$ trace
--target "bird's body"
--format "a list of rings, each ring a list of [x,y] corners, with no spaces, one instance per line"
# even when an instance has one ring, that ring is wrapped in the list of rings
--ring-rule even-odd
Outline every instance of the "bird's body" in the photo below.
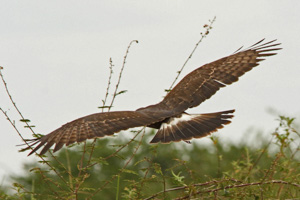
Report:
[[[194,138],[198,138],[206,136],[220,128],[224,125],[230,123],[229,119],[233,117],[234,110],[204,114],[189,114],[185,112],[188,109],[197,106],[216,93],[219,89],[237,81],[239,77],[256,66],[263,60],[262,57],[275,55],[274,51],[280,50],[280,48],[272,48],[280,44],[272,41],[262,44],[262,40],[247,49],[235,53],[231,55],[205,65],[196,69],[183,78],[166,96],[161,102],[142,108],[140,108],[135,111],[121,111],[97,113],[80,118],[68,123],[48,134],[34,141],[31,148],[36,145],[29,155],[35,152],[40,148],[44,146],[40,154],[47,152],[55,143],[54,152],[60,149],[65,145],[67,146],[75,142],[82,142],[89,139],[111,135],[120,131],[135,127],[144,126],[159,129],[151,143],[158,143],[156,142],[168,143],[174,141],[188,141]]]

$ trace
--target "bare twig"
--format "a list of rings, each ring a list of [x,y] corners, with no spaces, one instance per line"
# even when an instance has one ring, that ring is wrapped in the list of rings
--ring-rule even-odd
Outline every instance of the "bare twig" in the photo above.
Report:
[[[102,109],[102,111],[103,113],[105,108],[109,108],[109,106],[106,106],[106,104],[109,93],[111,83],[112,73],[113,75],[113,70],[114,64],[113,66],[112,58],[110,58],[109,63],[110,64],[109,69],[109,76],[107,86],[106,92],[104,100],[102,100],[103,105],[102,107],[98,107]]]
[[[31,131],[34,135],[35,133],[32,128],[28,123],[28,120],[26,120],[16,105],[16,104],[11,95],[8,89],[8,87],[3,75],[2,72],[3,67],[0,66],[0,75],[5,88],[7,94],[10,100],[14,107],[21,117],[21,118],[26,125]],[[22,135],[21,135],[19,131],[18,134],[24,143],[29,147],[30,147],[30,146],[26,139],[24,139]],[[6,111],[5,113],[1,108],[1,110],[6,116],[8,120],[10,118],[7,116]]]
[[[11,102],[23,121],[31,131],[34,135],[36,135],[32,128],[28,123],[28,120],[26,120],[21,112],[17,106],[11,95],[7,86],[7,84],[1,71],[1,69],[3,69],[4,68],[0,66],[0,75],[5,88],[7,94]],[[28,148],[32,149],[32,148],[26,139],[24,139],[22,135],[13,122],[7,114],[2,108],[0,108],[1,112],[2,112],[13,127],[19,136],[28,147]],[[47,166],[51,168],[50,169],[54,171],[55,175],[56,173],[60,179],[68,186],[67,182],[54,167],[49,164],[42,156],[36,153],[37,156],[41,159],[44,164],[45,162]],[[72,192],[72,188],[68,188],[71,190]],[[51,155],[54,157],[52,154]]]
[[[209,25],[205,24],[204,27],[206,29],[205,33],[201,33],[201,37],[199,41],[196,44],[194,48],[184,63],[180,70],[179,70],[177,75],[171,85],[169,89],[165,91],[167,91],[167,92],[171,91],[174,85],[178,79],[181,73],[190,59],[192,58],[192,56],[196,50],[198,46],[209,33],[209,31],[212,27],[212,26],[216,19],[216,17],[214,17],[213,20],[209,20],[210,24]]]
[[[123,62],[119,75],[118,81],[116,85],[115,91],[114,92],[113,97],[111,101],[111,103],[108,109],[109,112],[110,110],[113,105],[115,99],[118,93],[118,89],[121,79],[122,75],[126,62],[130,47],[131,47],[132,43],[138,43],[138,41],[136,40],[132,40],[134,41],[131,41],[127,48],[123,61]]]

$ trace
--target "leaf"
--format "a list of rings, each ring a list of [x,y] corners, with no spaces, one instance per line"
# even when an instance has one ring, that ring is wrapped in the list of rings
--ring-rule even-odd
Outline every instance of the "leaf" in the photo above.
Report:
[[[79,189],[82,191],[95,191],[95,189],[93,188],[87,187],[83,187]]]
[[[115,157],[119,158],[123,160],[127,159],[123,156],[119,154],[115,154]]]
[[[24,152],[30,149],[26,147],[27,148],[23,148],[19,150],[17,151],[19,152]],[[23,144],[22,143],[22,145],[23,145]]]
[[[111,108],[111,106],[99,106],[98,108],[100,109],[105,108]]]
[[[114,95],[116,96],[127,92],[127,90],[123,90],[119,92]]]
[[[134,166],[139,165],[137,164],[141,163],[145,161],[148,161],[146,157],[143,157],[145,158],[138,161],[134,164]]]
[[[172,176],[173,174],[173,180],[174,178],[175,182],[179,183],[181,185],[187,186],[186,185],[183,180],[184,180],[185,177],[184,176],[180,176],[181,172],[180,171],[177,175],[172,171],[174,170],[171,170]]]
[[[150,169],[148,168],[140,168],[139,170],[143,172],[147,171],[148,170]]]
[[[156,163],[154,163],[153,166],[154,169],[157,174],[159,174],[163,175],[160,164]]]
[[[102,157],[97,157],[99,158],[93,158],[92,161],[95,162],[99,163],[100,165],[100,163],[104,165],[109,165],[109,164],[106,160],[106,159]]]
[[[13,183],[13,187],[19,188],[23,188],[25,187],[21,184],[17,183]]]
[[[132,174],[139,175],[138,173],[132,170],[126,169],[121,169],[120,171],[124,173]]]
[[[294,120],[296,118],[287,118],[287,122],[288,126],[290,126]]]
[[[28,119],[20,119],[21,122],[24,122],[27,123],[31,121]]]
[[[28,126],[24,126],[24,128],[30,128],[37,127],[35,125],[32,125]]]
[[[37,161],[40,163],[47,164],[51,164],[51,161],[41,160],[43,161]]]
[[[40,173],[41,169],[42,168],[36,167],[29,170],[31,172]]]

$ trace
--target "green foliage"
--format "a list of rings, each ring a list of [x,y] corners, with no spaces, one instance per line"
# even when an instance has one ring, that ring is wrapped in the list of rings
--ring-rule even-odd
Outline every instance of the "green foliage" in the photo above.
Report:
[[[92,143],[66,148],[54,156],[48,155],[45,161],[53,167],[46,166],[45,162],[26,164],[24,169],[31,172],[25,175],[12,177],[15,182],[13,186],[16,192],[14,196],[10,196],[0,193],[2,199],[175,199],[187,199],[191,198],[208,199],[212,198],[223,199],[276,199],[295,198],[299,196],[300,179],[299,156],[299,141],[299,134],[292,126],[292,119],[280,117],[278,128],[274,131],[272,142],[265,143],[258,149],[251,148],[251,146],[226,144],[226,148],[215,138],[211,137],[215,151],[211,151],[207,146],[200,146],[196,143],[188,144],[183,143],[150,145],[147,142],[153,134],[150,130],[144,138],[143,132],[136,132],[134,139],[127,141],[123,138],[125,134],[115,138],[105,138],[96,141],[91,158],[89,153],[92,149]]]

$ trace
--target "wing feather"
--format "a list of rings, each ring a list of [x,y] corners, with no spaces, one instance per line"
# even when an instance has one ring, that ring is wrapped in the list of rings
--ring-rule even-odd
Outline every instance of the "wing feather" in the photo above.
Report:
[[[281,44],[279,43],[274,43],[276,40],[264,43],[261,43],[265,40],[261,40],[245,50],[240,50],[232,55],[220,59],[211,63],[205,65],[193,71],[183,78],[168,94],[159,105],[167,107],[165,109],[174,110],[174,115],[182,112],[189,108],[197,106],[215,94],[219,89],[236,81],[244,74],[252,69],[259,64],[260,61],[265,60],[261,57],[276,55],[276,52],[282,48],[272,48]]]
[[[170,118],[167,122],[162,123],[161,127],[156,134],[150,143],[156,143],[160,142],[162,143],[177,142],[182,140],[185,141],[190,140],[193,138],[199,138],[204,137],[220,129],[225,125],[231,123],[230,119],[234,116],[232,114],[235,110],[230,110],[226,111],[214,113],[200,114],[189,115],[185,113],[185,114],[180,115]]]
[[[133,111],[120,111],[118,112],[114,112],[100,113],[94,114],[84,117],[78,119],[68,123],[48,134],[36,140],[32,145],[32,147],[38,145],[28,154],[30,155],[35,152],[43,146],[44,146],[40,153],[41,154],[46,153],[55,143],[54,152],[59,150],[65,145],[67,146],[76,142],[81,142],[90,139],[98,137],[102,137],[116,133],[122,130],[126,130],[130,128],[142,126],[146,126],[153,123],[163,119],[159,118],[154,118],[145,114],[139,112]]]

